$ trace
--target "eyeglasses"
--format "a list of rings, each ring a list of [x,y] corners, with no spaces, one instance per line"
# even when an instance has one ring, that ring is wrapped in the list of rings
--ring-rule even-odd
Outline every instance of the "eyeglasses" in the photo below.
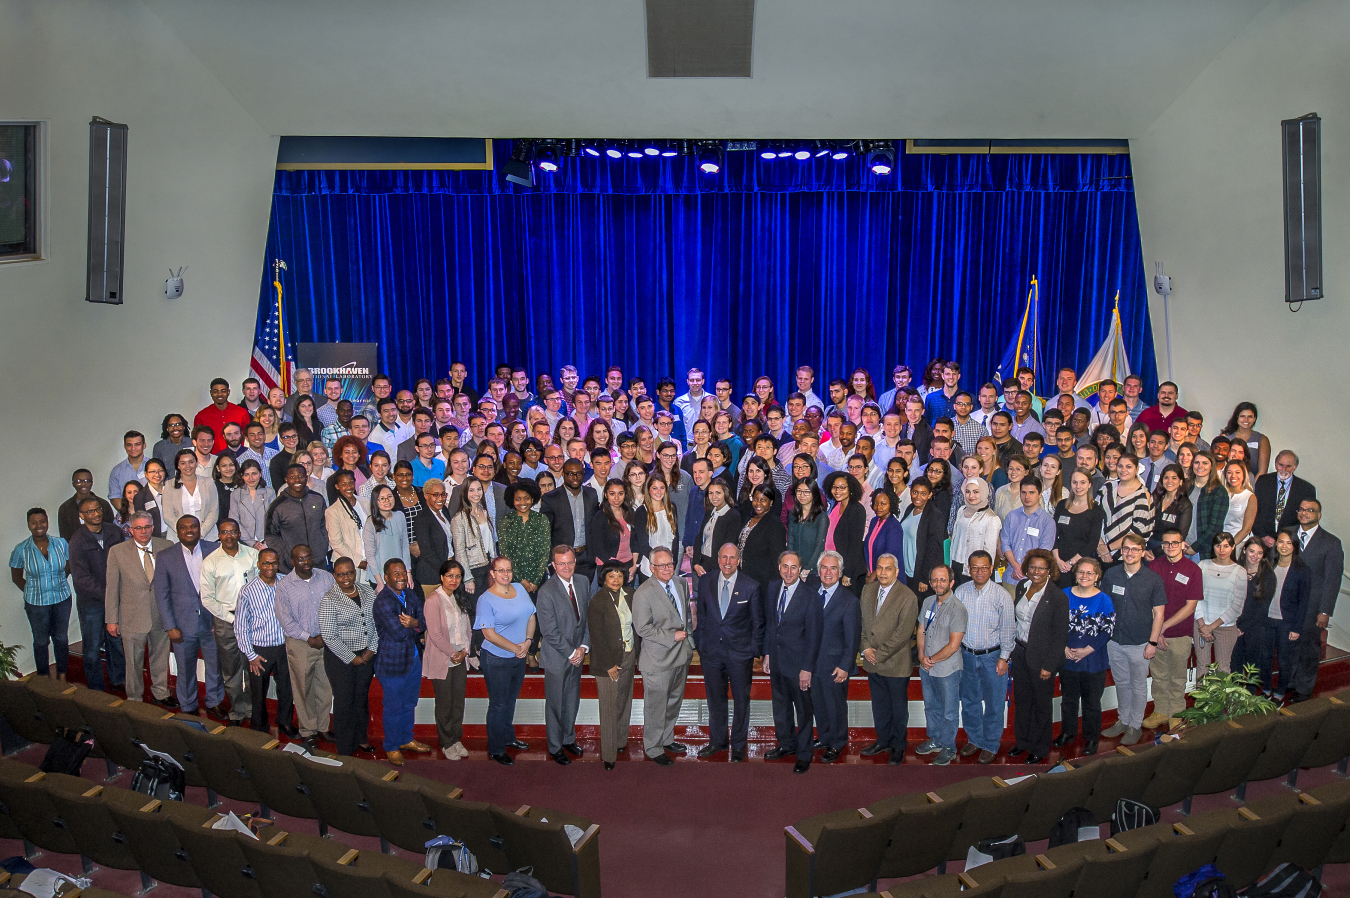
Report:
[[[673,568],[674,566],[673,562],[666,562],[662,563],[652,563],[652,567],[655,569],[661,570]]]

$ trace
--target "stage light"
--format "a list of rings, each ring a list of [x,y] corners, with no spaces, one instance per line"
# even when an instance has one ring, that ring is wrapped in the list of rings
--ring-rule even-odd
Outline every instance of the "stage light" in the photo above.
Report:
[[[699,144],[696,156],[700,171],[706,174],[715,174],[720,172],[722,165],[722,148],[717,142],[704,142]]]
[[[552,146],[544,146],[539,152],[536,158],[536,162],[540,170],[548,173],[552,173],[557,171],[559,167],[557,152]]]
[[[871,171],[878,175],[887,175],[893,172],[895,164],[895,153],[887,143],[875,143],[868,157],[868,164]]]
[[[814,157],[819,158],[829,155],[831,151],[829,144],[822,141],[816,141],[814,145],[815,148]]]
[[[593,157],[599,157],[601,154],[600,144],[593,139],[583,140],[581,145],[583,154]]]
[[[788,158],[793,156],[794,152],[792,148],[785,146],[779,146],[777,153],[777,158]]]
[[[566,139],[561,141],[562,155],[571,157],[575,157],[579,155],[581,142],[575,139]]]
[[[642,158],[644,154],[644,150],[635,144],[630,142],[626,143],[625,155],[630,158],[638,159]]]
[[[778,154],[775,146],[771,143],[765,143],[760,147],[759,152],[760,157],[767,160],[772,160],[776,158]]]
[[[853,154],[852,144],[843,144],[835,147],[830,151],[831,158],[835,160],[842,160],[847,158]]]
[[[690,156],[694,155],[696,145],[694,141],[686,139],[682,139],[678,141],[678,154],[681,156]]]
[[[793,153],[793,158],[799,161],[804,161],[812,157],[812,151],[806,147],[798,147]]]
[[[609,158],[616,159],[622,158],[623,154],[622,147],[615,145],[610,145],[605,149],[605,153]]]
[[[503,173],[507,181],[531,188],[535,186],[533,167],[530,162],[533,152],[532,141],[518,140],[513,143],[512,156],[503,166]]]
[[[660,153],[661,157],[673,157],[681,153],[674,142],[666,141],[661,144]]]

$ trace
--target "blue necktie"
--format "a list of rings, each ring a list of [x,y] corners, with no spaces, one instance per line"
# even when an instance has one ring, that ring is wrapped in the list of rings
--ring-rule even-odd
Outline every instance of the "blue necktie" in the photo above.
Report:
[[[730,594],[729,583],[724,580],[722,586],[720,602],[720,615],[724,621],[729,610]]]
[[[826,607],[828,603],[829,598],[829,594],[827,590],[823,588],[820,591],[820,596],[822,600],[822,608]]]
[[[786,584],[782,589],[777,609],[777,616],[780,621],[787,605],[788,597],[788,590]]]

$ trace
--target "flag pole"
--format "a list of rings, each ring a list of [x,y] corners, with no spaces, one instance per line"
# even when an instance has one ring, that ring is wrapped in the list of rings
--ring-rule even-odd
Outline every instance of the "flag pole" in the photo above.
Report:
[[[279,358],[280,366],[279,374],[280,384],[284,392],[289,394],[289,381],[284,332],[284,320],[282,302],[283,290],[280,278],[280,271],[287,268],[286,263],[280,259],[274,259],[273,263],[274,275],[273,285],[276,291],[277,299]]]

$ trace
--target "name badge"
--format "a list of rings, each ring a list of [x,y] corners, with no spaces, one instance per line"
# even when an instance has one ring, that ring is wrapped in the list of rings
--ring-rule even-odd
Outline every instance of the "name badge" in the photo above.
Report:
[[[1179,583],[1186,586],[1189,582],[1188,576],[1179,573],[1175,575],[1175,580]]]
[[[1247,444],[1249,448],[1259,448],[1260,444],[1259,438],[1258,440],[1249,440]]]
[[[1126,591],[1124,585],[1116,585],[1112,587],[1112,593],[1119,595],[1124,596]]]
[[[1041,534],[1039,528],[1028,527],[1026,532],[1030,536],[1037,537]]]
[[[152,500],[153,501],[147,501],[144,506],[146,510],[155,508],[157,507],[156,502]]]
[[[1058,517],[1058,523],[1062,525],[1068,525],[1072,522],[1068,515]]]
[[[1174,523],[1176,522],[1176,514],[1163,514],[1163,519],[1165,522]]]

